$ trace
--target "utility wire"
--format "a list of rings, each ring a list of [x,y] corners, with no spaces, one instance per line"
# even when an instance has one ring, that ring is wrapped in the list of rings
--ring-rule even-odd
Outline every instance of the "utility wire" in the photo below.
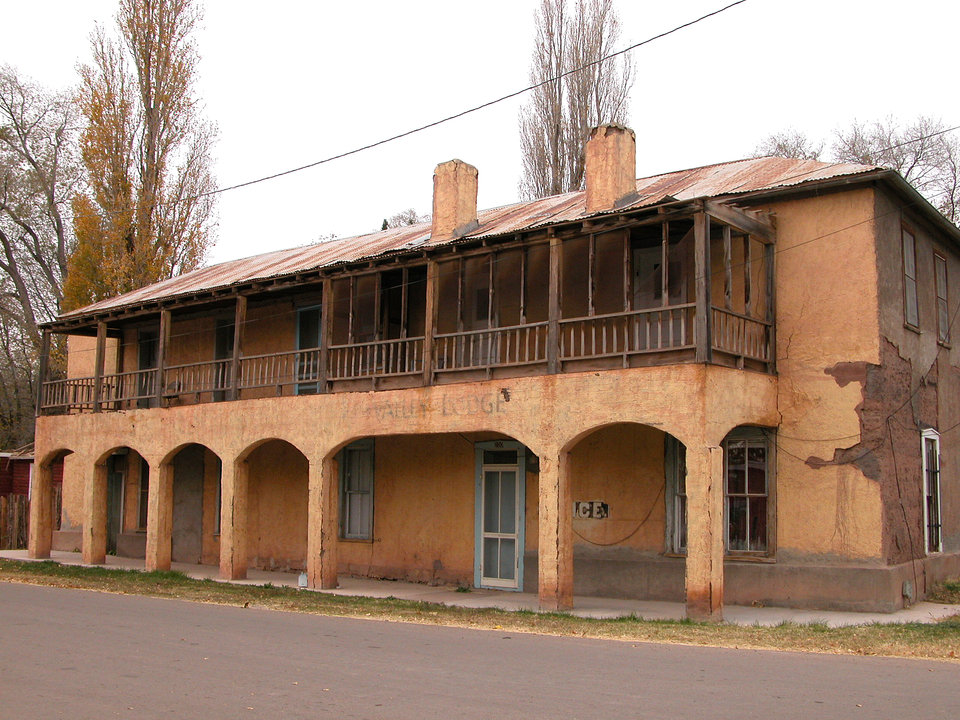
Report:
[[[748,0],[738,0],[702,16],[581,66],[494,99],[420,126],[362,146],[297,167],[199,194],[193,198],[200,198],[211,195],[215,195],[261,183],[296,173],[380,146],[419,133],[500,103],[562,79],[568,76],[597,65],[680,31],[726,11]]]

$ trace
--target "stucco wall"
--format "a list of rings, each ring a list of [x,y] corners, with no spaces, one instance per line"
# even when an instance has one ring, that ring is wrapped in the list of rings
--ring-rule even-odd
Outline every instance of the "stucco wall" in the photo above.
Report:
[[[307,533],[307,514],[308,462],[302,453],[288,443],[274,440],[268,442],[254,450],[248,458],[249,473],[248,520],[247,535],[250,566],[268,569],[301,569],[305,568]]]
[[[772,204],[777,226],[776,248],[778,409],[776,502],[778,522],[778,557],[794,560],[881,560],[883,556],[881,493],[879,483],[848,462],[842,453],[863,450],[858,406],[861,402],[860,384],[839,380],[828,371],[840,363],[880,363],[877,299],[877,269],[873,235],[874,191],[862,189]]]

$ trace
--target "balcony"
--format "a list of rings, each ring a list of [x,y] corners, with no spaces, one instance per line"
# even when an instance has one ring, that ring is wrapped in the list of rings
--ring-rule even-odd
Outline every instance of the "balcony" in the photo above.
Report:
[[[198,307],[171,303],[149,316],[93,319],[81,330],[97,336],[95,371],[42,382],[38,406],[40,414],[94,412],[336,392],[391,389],[500,378],[699,362],[774,373],[775,347],[772,238],[757,236],[701,212],[668,217],[654,216],[631,225],[519,239],[496,247],[457,248],[440,257],[346,271],[308,283],[291,283],[280,292],[248,291]],[[117,357],[106,363],[108,336],[114,338]]]

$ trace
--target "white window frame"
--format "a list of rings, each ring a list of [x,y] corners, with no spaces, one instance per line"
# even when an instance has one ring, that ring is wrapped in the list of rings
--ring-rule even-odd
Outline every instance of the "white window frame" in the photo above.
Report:
[[[927,429],[921,432],[921,450],[922,472],[924,543],[925,554],[933,554],[942,552],[942,525],[941,484],[940,473],[942,465],[940,457],[940,435],[935,429]],[[930,481],[930,472],[927,449],[928,441],[934,441],[937,466],[934,471],[936,478],[936,492],[931,494]],[[930,537],[930,511],[931,498],[936,509],[938,524],[938,536],[936,540],[935,548],[931,548]]]
[[[680,441],[668,434],[665,438],[665,478],[667,490],[666,496],[666,545],[668,553],[683,555],[687,553],[686,529],[686,448]]]

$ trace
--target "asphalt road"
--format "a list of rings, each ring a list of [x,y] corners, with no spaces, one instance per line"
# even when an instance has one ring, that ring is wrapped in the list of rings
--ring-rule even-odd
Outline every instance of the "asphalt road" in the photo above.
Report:
[[[385,718],[766,718],[960,718],[960,665],[922,661],[719,649],[564,638],[336,618],[0,583],[0,718]]]

